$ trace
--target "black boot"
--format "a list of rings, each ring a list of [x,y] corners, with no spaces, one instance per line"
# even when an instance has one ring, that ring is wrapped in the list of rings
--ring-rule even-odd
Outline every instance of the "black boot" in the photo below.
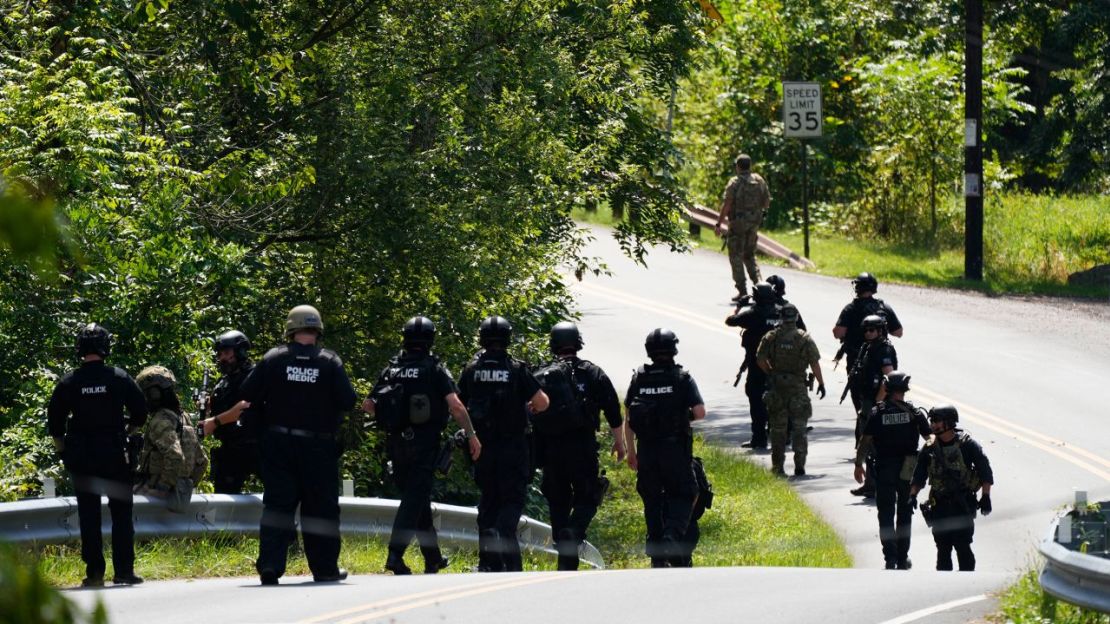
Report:
[[[390,548],[385,565],[385,569],[391,572],[395,575],[409,575],[412,573],[410,568],[405,563],[403,557],[403,552]]]
[[[569,528],[564,528],[559,531],[555,544],[558,555],[558,560],[557,569],[561,571],[570,571],[577,570],[579,566],[578,547],[578,539],[573,530]]]

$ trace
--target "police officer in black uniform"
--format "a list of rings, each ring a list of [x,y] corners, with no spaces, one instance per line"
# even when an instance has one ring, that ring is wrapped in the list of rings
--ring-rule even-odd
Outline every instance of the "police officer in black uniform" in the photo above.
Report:
[[[347,572],[337,566],[340,544],[338,490],[338,450],[336,434],[345,412],[354,407],[357,397],[339,356],[317,344],[324,328],[319,312],[311,306],[301,305],[292,309],[287,317],[285,335],[288,343],[267,352],[242,385],[242,398],[258,410],[262,477],[264,488],[259,554],[256,564],[263,585],[276,585],[285,571],[289,545],[296,539],[294,514],[299,504],[305,555],[316,582],[332,582],[346,579]]]
[[[522,571],[522,564],[517,529],[524,507],[531,469],[527,437],[528,411],[541,412],[547,409],[549,400],[527,367],[507,352],[512,332],[511,324],[501,316],[489,316],[480,323],[479,340],[482,349],[465,368],[460,378],[459,394],[483,443],[483,450],[475,465],[475,478],[480,491],[478,510],[479,546],[479,572]]]
[[[248,355],[251,344],[246,335],[234,329],[218,336],[214,342],[214,349],[219,369],[223,376],[214,389],[206,412],[211,415],[202,422],[205,436],[214,434],[220,445],[213,448],[211,457],[212,469],[211,476],[216,494],[242,494],[246,480],[252,475],[260,476],[257,433],[241,425],[242,420],[251,421],[250,415],[243,417],[250,409],[249,403],[241,399],[241,386],[254,367]]]
[[[705,407],[697,386],[690,374],[674,361],[677,350],[678,338],[670,329],[656,328],[645,339],[645,349],[651,362],[640,367],[633,376],[625,398],[629,428],[634,435],[628,446],[629,465],[637,472],[637,490],[643,501],[647,532],[646,551],[653,567],[684,566],[690,554],[684,545],[699,489],[692,465],[692,433],[689,422],[705,418]]]
[[[613,449],[619,461],[624,460],[625,451],[619,398],[609,378],[601,368],[587,360],[580,359],[576,354],[585,346],[579,330],[573,322],[559,322],[550,331],[549,347],[558,360],[569,368],[574,392],[573,399],[579,403],[574,410],[584,421],[570,424],[551,433],[545,433],[538,424],[535,428],[538,463],[543,469],[542,492],[548,501],[552,530],[556,540],[559,570],[577,570],[579,565],[578,548],[585,540],[588,527],[596,513],[609,482],[600,473],[598,457],[599,447],[595,432],[600,428],[600,413],[604,414],[613,436]]]
[[[888,335],[903,337],[903,327],[893,309],[881,299],[874,297],[878,287],[878,281],[872,274],[865,272],[859,274],[852,282],[856,297],[843,308],[833,329],[834,338],[840,340],[842,344],[837,360],[843,355],[847,357],[846,370],[850,373],[864,341],[862,323],[863,319],[870,315],[879,315],[886,320]],[[853,391],[852,398],[857,414],[860,408],[859,398]]]
[[[861,324],[865,341],[861,347],[849,372],[848,388],[858,400],[859,404],[856,422],[855,435],[858,448],[863,429],[872,410],[883,398],[884,389],[883,378],[894,371],[898,366],[896,350],[886,335],[886,320],[880,315],[870,315],[865,317]],[[872,498],[875,494],[873,457],[868,456],[865,482],[858,488],[851,490],[852,494]]]
[[[780,307],[790,302],[785,297],[785,290],[786,286],[785,281],[781,276],[775,275],[771,275],[765,280],[767,284],[771,285],[774,291],[777,305]],[[796,324],[799,329],[803,330],[807,330],[805,323],[800,314]]]
[[[977,562],[971,547],[974,534],[974,521],[977,510],[985,516],[992,512],[991,490],[993,485],[993,471],[981,445],[956,426],[958,422],[958,412],[954,406],[935,406],[929,413],[930,424],[935,437],[919,454],[910,492],[915,497],[928,480],[930,487],[928,503],[922,505],[922,514],[931,527],[937,550],[937,570],[949,571],[953,570],[952,551],[956,552],[960,571],[974,571]],[[977,502],[976,491],[982,491]]]
[[[768,443],[768,413],[763,396],[766,391],[767,376],[756,363],[756,351],[760,341],[765,334],[779,324],[778,306],[772,284],[762,283],[753,286],[751,305],[741,307],[724,322],[729,326],[742,328],[741,344],[745,354],[741,368],[747,372],[747,379],[745,383],[745,393],[749,401],[752,436],[750,440],[742,445],[757,450],[766,450]]]
[[[81,584],[85,587],[103,587],[106,564],[103,556],[101,528],[101,496],[107,496],[112,523],[113,582],[117,584],[138,584],[143,580],[134,573],[134,543],[132,480],[127,454],[127,435],[138,431],[147,418],[146,400],[136,382],[122,369],[107,365],[104,360],[110,353],[111,337],[106,329],[95,323],[89,323],[77,334],[76,349],[82,366],[68,374],[56,385],[47,408],[48,430],[71,476],[76,493],[81,539],[81,556],[86,568],[86,575]]]
[[[433,574],[448,566],[448,559],[442,555],[433,523],[431,497],[437,458],[441,450],[440,439],[450,413],[467,436],[471,459],[478,460],[481,447],[451,374],[432,352],[436,329],[434,323],[426,317],[417,316],[408,320],[402,330],[402,351],[390,361],[380,374],[371,395],[362,404],[363,410],[377,418],[386,432],[386,447],[393,471],[393,478],[401,495],[391,534],[385,568],[397,575],[412,574],[404,559],[404,552],[415,536],[425,562],[424,573]]]
[[[918,439],[928,439],[931,434],[930,426],[923,411],[904,399],[909,387],[910,376],[902,372],[894,371],[886,375],[884,383],[886,391],[886,399],[877,404],[867,420],[855,459],[855,480],[861,484],[864,480],[864,459],[873,452],[875,464],[876,499],[880,536],[886,569],[908,570],[912,566],[908,556],[911,535],[912,503],[910,485],[917,459]]]

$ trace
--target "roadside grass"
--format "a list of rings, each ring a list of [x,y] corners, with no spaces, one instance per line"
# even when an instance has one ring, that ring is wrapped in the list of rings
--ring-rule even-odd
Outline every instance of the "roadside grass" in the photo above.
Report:
[[[810,237],[811,259],[817,264],[816,273],[840,277],[852,277],[864,270],[876,274],[882,281],[926,286],[976,290],[989,294],[1021,294],[1105,298],[1110,294],[1110,284],[1091,286],[1072,286],[1067,284],[1068,274],[1110,262],[1110,196],[1084,196],[1066,197],[1020,194],[1002,194],[989,198],[985,209],[984,278],[983,282],[969,282],[963,278],[964,260],[962,247],[939,248],[854,239],[813,228]],[[801,229],[769,231],[763,232],[800,255],[804,249],[804,238]],[[616,221],[605,206],[594,212],[575,210],[571,216],[582,222],[613,226]],[[721,240],[709,229],[702,228],[699,237],[691,242],[696,246],[724,253]],[[762,257],[762,263],[785,266],[785,262]]]
[[[991,617],[992,621],[1020,624],[1041,624],[1047,622],[1054,622],[1060,624],[1110,624],[1110,615],[1087,610],[1055,599],[1043,591],[1038,580],[1038,571],[1034,569],[1027,572],[1020,577],[1017,582],[1005,590],[999,597],[1000,613]]]
[[[713,506],[700,521],[702,537],[694,557],[696,566],[766,566],[851,567],[851,558],[831,528],[815,515],[785,482],[771,476],[765,469],[724,450],[696,441],[694,453],[703,458],[715,495]],[[227,534],[199,536],[195,538],[166,537],[136,543],[136,572],[148,580],[161,579],[255,576],[254,561],[258,551],[258,540],[254,537]],[[591,527],[589,540],[600,550],[608,568],[644,568],[650,564],[644,553],[645,528],[641,501],[635,489],[635,473],[607,454],[602,460],[611,483],[610,491]],[[78,544],[24,546],[51,584],[58,586],[76,586],[85,575]],[[386,543],[377,537],[344,537],[339,564],[355,574],[383,573]],[[478,565],[474,547],[454,548],[445,545],[444,552],[452,562],[447,572],[466,572]],[[554,557],[525,551],[525,570],[553,570],[555,565]],[[298,544],[290,553],[287,575],[311,574]],[[415,545],[408,550],[406,560],[417,574],[424,566]]]
[[[853,561],[833,530],[810,509],[786,482],[772,476],[767,470],[724,449],[708,445],[699,439],[695,443],[695,454],[703,459],[706,471],[715,493],[713,506],[700,520],[701,540],[694,554],[694,566],[761,566],[850,567]],[[601,551],[608,565],[617,568],[641,568],[650,565],[644,553],[645,528],[641,501],[635,489],[635,473],[625,468],[614,468],[612,458],[605,459],[608,476],[612,483],[610,494],[591,527],[589,538]]]

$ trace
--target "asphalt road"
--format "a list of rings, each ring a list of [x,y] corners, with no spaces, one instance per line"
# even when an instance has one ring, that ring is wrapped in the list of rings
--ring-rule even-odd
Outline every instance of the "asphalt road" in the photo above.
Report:
[[[790,482],[845,540],[857,569],[728,568],[416,577],[354,576],[344,584],[317,586],[304,579],[285,579],[279,588],[261,588],[253,578],[150,583],[141,587],[69,592],[82,604],[104,599],[113,622],[464,622],[495,621],[550,622],[619,620],[645,622],[858,622],[905,623],[926,619],[933,623],[970,621],[996,608],[990,594],[1036,563],[1035,546],[1058,508],[1072,500],[1074,488],[1089,490],[1091,500],[1110,500],[1110,439],[1104,425],[1108,411],[1101,393],[1110,374],[1110,315],[1106,305],[999,298],[880,284],[879,296],[892,305],[905,325],[905,338],[895,340],[902,368],[914,376],[908,398],[926,407],[945,402],[959,406],[962,425],[982,443],[995,468],[994,514],[977,522],[975,549],[979,563],[976,573],[938,573],[931,570],[935,551],[927,527],[916,521],[911,555],[916,567],[910,572],[883,572],[874,506],[850,495],[854,417],[850,405],[837,405],[845,373],[829,371],[836,344],[830,332],[840,309],[852,296],[850,282],[781,269],[764,269],[786,277],[788,298],[799,306],[824,355],[829,395],[815,404],[807,478]],[[668,326],[680,335],[679,358],[698,380],[710,414],[699,429],[719,445],[735,448],[749,436],[747,402],[741,389],[730,386],[740,359],[738,334],[723,325],[732,292],[725,257],[705,250],[682,256],[655,249],[644,269],[627,260],[603,230],[586,253],[603,258],[613,273],[575,284],[586,347],[582,355],[605,367],[622,393],[634,368],[643,361],[642,340],[654,326]],[[770,457],[756,453],[750,458],[766,464]]]

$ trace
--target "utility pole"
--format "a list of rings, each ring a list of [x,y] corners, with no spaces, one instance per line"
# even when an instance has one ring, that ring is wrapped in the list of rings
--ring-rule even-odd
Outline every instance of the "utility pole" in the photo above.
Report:
[[[965,10],[965,180],[964,184],[965,204],[965,279],[980,282],[983,278],[983,238],[984,216],[983,206],[982,99],[983,4],[983,0],[964,0]]]

